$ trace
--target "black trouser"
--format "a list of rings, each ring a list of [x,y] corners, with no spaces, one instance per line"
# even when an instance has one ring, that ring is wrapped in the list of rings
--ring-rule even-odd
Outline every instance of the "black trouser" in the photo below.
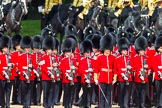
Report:
[[[83,93],[81,102],[81,106],[84,107],[88,107],[89,108],[91,105],[92,92],[94,85],[95,84],[91,84],[91,88],[90,86],[89,88],[87,84],[82,84]]]
[[[155,80],[155,84],[156,96],[156,106],[158,106],[162,107],[162,80]]]
[[[41,101],[40,102],[42,90],[42,81],[38,81],[36,77],[36,79],[34,81],[32,93],[32,102],[35,104],[42,102]]]
[[[81,76],[77,76],[77,81],[79,82],[76,83],[74,97],[74,103],[78,103],[77,102],[79,99],[79,93],[81,89]]]
[[[24,107],[30,107],[31,105],[31,93],[33,88],[31,87],[33,87],[33,83],[35,82],[31,81],[29,82],[31,83],[27,83],[27,81],[21,81],[21,88],[22,86],[21,91],[22,92],[21,99]]]
[[[140,83],[136,82],[135,85],[136,85],[137,93],[137,101],[136,99],[138,107],[143,108],[145,106],[145,102],[146,94],[147,83],[142,84],[144,83]]]
[[[53,97],[54,91],[55,83],[49,80],[50,81],[45,80],[47,81],[43,80],[42,82],[43,92],[43,105],[45,108],[50,107],[54,106],[53,105]]]
[[[19,90],[19,87],[20,83],[19,76],[15,76],[17,77],[14,77],[13,84],[13,88],[12,101],[13,103],[17,103],[21,101],[19,100],[18,99],[19,92],[18,94]]]
[[[7,80],[0,80],[0,97],[1,95],[0,100],[0,106],[5,106],[5,101],[6,103],[6,107],[10,107],[10,98],[11,92],[12,82],[14,81],[12,81],[9,83],[7,83]],[[6,102],[5,100],[6,98]]]
[[[128,108],[129,97],[131,88],[131,83],[130,85],[131,81],[128,86],[127,84],[126,86],[126,82],[119,82],[119,104],[120,108]]]
[[[66,108],[66,107],[70,107],[71,108],[72,107],[74,94],[75,89],[75,85],[70,85],[70,83],[63,83],[63,88],[64,92],[63,99],[63,106]]]
[[[110,84],[100,83],[99,86],[99,108],[111,108],[111,96],[112,84]]]
[[[92,103],[96,104],[94,103],[98,102],[98,91],[99,93],[98,89],[98,85],[93,85],[95,86],[91,89],[93,89],[92,92]]]
[[[60,81],[56,81],[55,84],[53,98],[53,105],[59,102],[60,102],[60,87],[62,82]],[[62,89],[61,90],[62,92]]]

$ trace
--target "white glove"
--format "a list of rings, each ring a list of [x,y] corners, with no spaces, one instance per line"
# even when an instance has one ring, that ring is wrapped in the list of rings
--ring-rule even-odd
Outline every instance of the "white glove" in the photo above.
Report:
[[[98,85],[98,80],[94,80],[95,84]]]
[[[88,80],[85,80],[86,83],[90,83],[90,80],[86,79]]]
[[[140,76],[140,78],[143,82],[144,81],[144,77],[142,76]]]
[[[68,81],[69,79],[70,81],[74,79],[72,77],[68,77]]]
[[[93,72],[93,69],[91,68],[88,69],[89,72]]]

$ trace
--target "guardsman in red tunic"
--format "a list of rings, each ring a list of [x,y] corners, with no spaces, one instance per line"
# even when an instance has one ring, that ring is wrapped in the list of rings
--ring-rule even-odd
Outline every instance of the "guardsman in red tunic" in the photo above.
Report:
[[[31,100],[31,94],[34,80],[34,76],[35,77],[33,72],[32,69],[33,68],[32,64],[32,60],[30,52],[31,50],[32,41],[31,37],[27,36],[24,36],[21,41],[20,44],[21,49],[23,49],[23,52],[19,58],[18,67],[18,68],[20,72],[21,89],[21,94],[22,92],[21,97],[22,95],[21,101],[22,99],[23,108],[30,108],[31,102],[30,104]]]
[[[152,66],[154,71],[152,72],[154,72],[153,75],[153,82],[155,79],[155,86],[156,98],[155,96],[156,100],[155,107],[157,108],[161,108],[162,106],[162,97],[161,99],[162,91],[162,37],[157,37],[156,41],[155,42],[155,48],[157,53],[155,54],[152,60]]]
[[[79,66],[78,71],[80,72],[81,76],[81,82],[83,91],[82,98],[80,103],[80,107],[81,106],[85,108],[90,108],[91,106],[91,102],[92,92],[94,85],[94,60],[90,58],[90,54],[92,51],[92,44],[90,40],[86,40],[82,41],[82,42],[80,46],[80,53],[84,56],[81,59],[79,63]]]
[[[54,49],[55,45],[55,41],[53,37],[49,36],[48,36],[43,40],[42,45],[42,47],[45,52],[45,53],[46,54],[42,55],[42,59],[43,65],[41,66],[42,74],[42,79],[43,95],[43,107],[46,108],[50,108],[54,106],[53,103],[53,98],[55,83],[56,81],[55,76],[55,72],[53,68],[53,64],[54,64],[52,57],[52,50]]]
[[[13,106],[15,104],[20,104],[21,102],[21,86],[19,77],[20,73],[18,69],[19,56],[20,56],[22,51],[21,50],[20,46],[20,42],[22,38],[22,36],[20,35],[14,35],[12,38],[12,47],[14,50],[15,51],[11,52],[11,61],[14,65],[12,66],[14,66],[12,70],[11,70],[14,75],[13,87],[12,102]]]
[[[97,59],[98,57],[101,53],[99,49],[100,42],[101,36],[102,35],[94,34],[91,39],[92,43],[92,48],[93,52],[91,54],[92,58],[94,62],[95,67],[94,66],[95,71],[96,69],[95,66],[96,68],[97,63]],[[98,85],[95,84],[93,88],[92,95],[92,104],[97,104],[98,100],[98,88],[99,90]]]
[[[114,74],[114,65],[115,57],[112,55],[111,54],[112,48],[113,50],[113,45],[114,41],[112,35],[108,34],[104,36],[103,36],[100,41],[100,50],[104,53],[100,55],[99,56],[97,60],[98,65],[97,66],[97,73],[95,74],[94,75],[94,79],[97,84],[97,75],[98,73],[98,81],[99,85],[98,83],[99,89],[99,108],[111,108],[111,97],[112,85],[116,80],[116,76],[117,76],[115,72]],[[114,76],[114,81],[113,79]]]
[[[14,75],[11,71],[11,70],[13,67],[13,65],[10,60],[11,58],[9,53],[11,42],[10,38],[8,36],[4,36],[0,38],[0,49],[2,52],[2,54],[0,56],[0,94],[1,98],[0,101],[0,106],[2,106],[4,108],[6,102],[6,108],[10,108],[10,99],[11,91],[12,83],[14,79]]]
[[[62,94],[62,71],[61,73],[59,66],[60,68],[60,62],[62,58],[63,57],[59,55],[58,52],[59,44],[59,40],[56,38],[55,37],[56,44],[54,49],[52,53],[53,60],[54,58],[55,60],[54,61],[55,67],[54,67],[56,71],[56,78],[57,76],[55,84],[54,96],[53,103],[55,105],[60,105],[60,101]]]
[[[40,105],[41,99],[42,88],[41,84],[42,86],[41,77],[41,68],[40,61],[41,63],[42,54],[40,50],[41,50],[42,46],[42,37],[39,35],[37,35],[33,37],[32,47],[33,51],[32,56],[31,54],[32,59],[33,71],[35,75],[34,84],[33,83],[32,98],[32,102],[36,105]]]
[[[61,71],[63,75],[62,81],[64,93],[63,98],[63,104],[64,108],[70,108],[72,107],[74,94],[75,89],[75,85],[77,82],[77,68],[76,61],[73,57],[73,53],[75,49],[75,43],[73,38],[69,38],[65,39],[65,40],[63,44],[62,50],[65,56],[61,61],[60,66]]]
[[[128,108],[129,97],[130,93],[129,95],[130,92],[132,79],[132,72],[131,74],[132,66],[131,67],[132,63],[131,57],[128,54],[129,46],[130,44],[127,38],[123,37],[121,38],[120,38],[117,44],[118,46],[118,50],[120,54],[120,55],[117,56],[115,62],[115,70],[118,75],[119,89],[119,104],[120,108]]]
[[[135,41],[135,47],[137,54],[134,56],[133,61],[133,68],[135,71],[134,76],[134,80],[137,92],[137,106],[141,108],[145,108],[145,104],[146,92],[148,84],[148,72],[150,68],[150,58],[147,58],[149,57],[145,55],[145,51],[148,46],[148,44],[147,39],[143,36],[139,36]]]

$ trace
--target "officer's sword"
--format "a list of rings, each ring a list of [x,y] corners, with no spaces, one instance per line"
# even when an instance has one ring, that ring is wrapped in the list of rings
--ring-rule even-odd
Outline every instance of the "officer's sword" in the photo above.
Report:
[[[100,85],[101,84],[98,84],[99,88],[105,99],[108,105],[108,101],[105,94],[104,93]]]

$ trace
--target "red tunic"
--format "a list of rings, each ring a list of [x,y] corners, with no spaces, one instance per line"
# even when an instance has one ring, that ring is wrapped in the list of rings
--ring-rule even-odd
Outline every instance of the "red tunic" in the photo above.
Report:
[[[142,81],[139,76],[140,74],[141,69],[143,69],[144,61],[145,59],[147,62],[148,68],[145,73],[146,77],[144,79],[145,82],[148,82],[148,70],[149,70],[151,65],[150,64],[150,58],[149,60],[148,56],[141,56],[137,54],[136,54],[133,59],[133,67],[135,71],[135,75],[134,80],[136,82],[142,83]]]
[[[99,73],[99,77],[98,81],[103,83],[110,84],[112,83],[114,74],[117,74],[115,73],[114,72],[114,65],[115,57],[112,55],[106,56],[103,54],[102,54],[98,57],[97,61],[97,65],[98,63],[97,68],[97,72]]]

